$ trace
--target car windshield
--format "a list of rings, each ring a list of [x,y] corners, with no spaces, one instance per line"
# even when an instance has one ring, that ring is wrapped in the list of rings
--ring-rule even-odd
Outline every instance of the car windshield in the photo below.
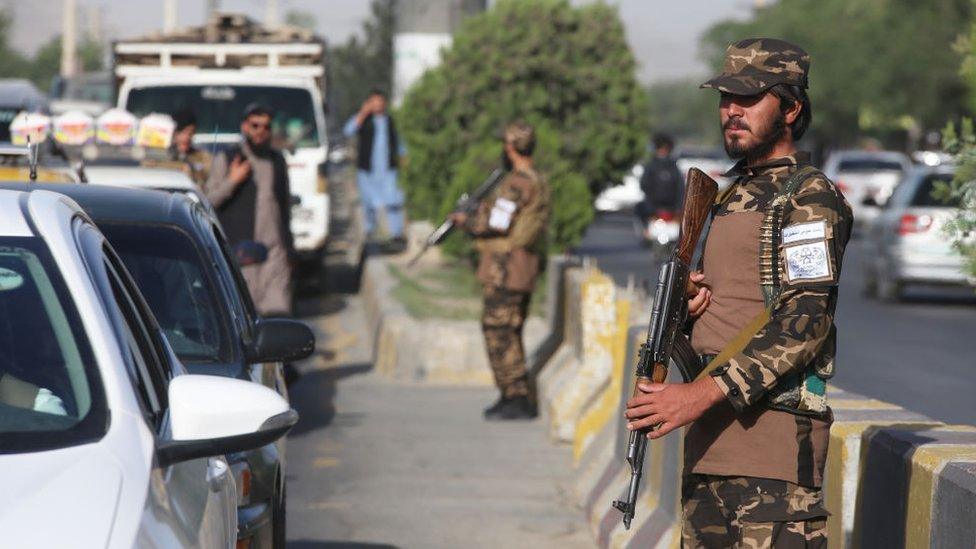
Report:
[[[902,171],[903,165],[896,161],[888,160],[877,158],[861,158],[859,159],[853,159],[841,160],[838,167],[838,172],[857,173],[883,171]]]
[[[224,309],[218,300],[216,287],[207,269],[208,263],[189,236],[176,227],[160,225],[103,223],[99,226],[130,272],[177,356],[184,362],[209,363],[229,362],[230,341]]]
[[[271,108],[274,114],[272,122],[272,139],[274,145],[281,148],[302,147],[315,147],[319,145],[319,134],[311,95],[306,89],[270,86],[197,86],[185,85],[136,88],[129,91],[126,108],[138,116],[143,116],[153,112],[173,113],[186,108],[193,111],[198,121],[198,136],[212,133],[239,134],[242,114],[250,103],[261,103]]]
[[[911,206],[918,207],[943,208],[956,208],[960,207],[961,203],[958,197],[945,201],[937,190],[942,185],[946,185],[952,180],[952,176],[939,174],[925,176],[920,182],[914,194],[911,202]]]
[[[74,304],[46,245],[36,237],[0,238],[0,453],[20,453],[75,445],[96,440],[104,434],[108,423],[105,399],[91,349]]]

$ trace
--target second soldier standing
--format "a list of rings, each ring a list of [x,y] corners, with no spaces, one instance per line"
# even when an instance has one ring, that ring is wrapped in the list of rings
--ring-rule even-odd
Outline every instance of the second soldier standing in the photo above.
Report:
[[[513,122],[505,128],[503,142],[503,160],[509,173],[492,194],[482,202],[474,215],[454,214],[454,222],[474,238],[480,257],[477,275],[484,288],[484,302],[482,325],[489,360],[500,395],[498,401],[484,411],[487,420],[506,420],[533,419],[537,414],[535,399],[527,372],[522,334],[532,291],[541,268],[550,210],[550,186],[534,168],[533,157],[536,136],[533,127],[523,122]]]

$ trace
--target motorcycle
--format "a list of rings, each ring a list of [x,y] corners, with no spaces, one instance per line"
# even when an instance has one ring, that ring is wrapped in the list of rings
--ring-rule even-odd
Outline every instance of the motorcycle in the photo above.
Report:
[[[668,254],[678,239],[680,232],[680,219],[678,213],[672,210],[658,209],[644,221],[640,231],[642,243],[645,247],[651,248],[654,257],[662,257]]]

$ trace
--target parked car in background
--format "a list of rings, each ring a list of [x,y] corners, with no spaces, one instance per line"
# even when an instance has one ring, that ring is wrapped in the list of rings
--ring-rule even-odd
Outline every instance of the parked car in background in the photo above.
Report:
[[[691,167],[696,167],[712,177],[719,184],[719,189],[723,190],[733,182],[722,175],[735,164],[722,148],[704,147],[693,147],[685,146],[679,148],[676,154],[676,162],[684,180],[687,180],[687,174]]]
[[[114,91],[115,83],[112,75],[108,70],[84,73],[68,77],[57,75],[52,79],[50,88],[51,110],[54,115],[62,114],[71,111],[81,111],[94,117],[98,116],[111,107],[114,101]]]
[[[824,165],[823,171],[837,186],[844,195],[852,209],[856,229],[866,228],[877,217],[880,207],[884,205],[892,194],[897,184],[913,165],[905,154],[894,151],[877,151],[843,150],[831,153]]]
[[[10,124],[21,111],[48,113],[49,109],[48,98],[27,79],[5,78],[0,78],[0,143],[11,143]]]
[[[192,374],[215,375],[251,381],[265,386],[288,399],[281,362],[306,358],[314,348],[314,335],[302,322],[284,319],[258,319],[215,216],[186,196],[141,190],[111,188],[88,185],[55,185],[43,188],[55,189],[76,201],[94,221],[124,262],[180,361]],[[253,548],[285,547],[285,447],[283,439],[263,447],[227,456],[237,484],[238,536]],[[8,189],[29,187],[5,185]]]
[[[864,244],[864,286],[867,294],[888,301],[899,300],[906,285],[913,284],[963,285],[976,286],[976,280],[965,272],[963,257],[953,249],[950,240],[942,231],[944,225],[958,210],[959,202],[946,203],[932,194],[938,183],[950,181],[954,174],[952,167],[918,167],[912,170],[897,187],[876,221],[866,233]]]
[[[600,212],[612,212],[630,210],[644,199],[644,194],[640,187],[640,179],[644,172],[644,166],[638,163],[634,165],[628,173],[624,175],[622,183],[607,188],[598,195],[594,203],[595,209]]]
[[[257,384],[217,376],[187,374],[120,258],[79,206],[61,194],[31,186],[22,191],[0,190],[0,386],[0,505],[0,529],[5,547],[234,547],[236,543],[236,485],[224,455],[264,446],[283,436],[298,419],[281,396]]]

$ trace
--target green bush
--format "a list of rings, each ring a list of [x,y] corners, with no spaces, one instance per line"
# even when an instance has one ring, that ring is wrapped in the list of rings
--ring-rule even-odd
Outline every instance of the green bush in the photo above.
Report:
[[[644,144],[645,95],[635,79],[635,60],[626,43],[623,28],[615,9],[602,3],[576,8],[564,0],[500,1],[489,11],[465,21],[438,67],[426,73],[406,96],[397,120],[409,151],[409,161],[402,172],[402,182],[411,216],[438,221],[451,210],[458,196],[481,182],[500,161],[500,132],[506,123],[519,118],[535,125],[538,131],[536,163],[554,189],[550,242],[556,250],[576,244],[592,218],[592,196],[616,180],[640,157]],[[447,250],[459,251],[456,242]]]

